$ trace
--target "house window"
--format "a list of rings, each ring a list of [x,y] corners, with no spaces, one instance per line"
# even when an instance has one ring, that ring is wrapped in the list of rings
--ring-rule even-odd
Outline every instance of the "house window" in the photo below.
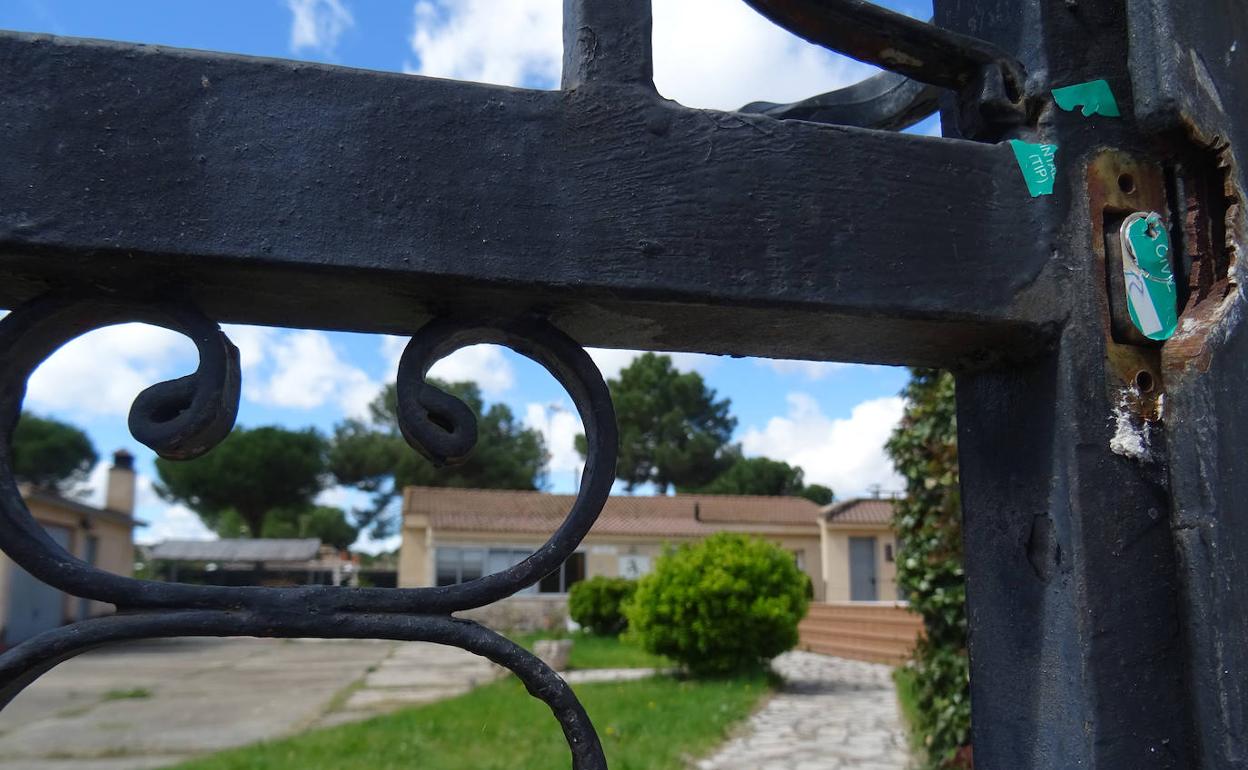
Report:
[[[539,582],[538,589],[539,593],[566,593],[572,585],[585,579],[585,554],[576,551],[556,570]]]
[[[894,546],[890,543],[886,543],[884,546],[884,558],[886,562],[893,562],[895,557],[894,556]]]
[[[487,550],[478,548],[440,548],[436,549],[436,586],[454,585],[481,578],[484,573]]]
[[[805,549],[799,549],[791,551],[795,561],[796,566],[801,570],[805,570]]]
[[[507,569],[532,555],[532,550],[502,547],[492,548],[475,548],[450,546],[436,548],[436,586],[448,586],[466,582]],[[585,578],[585,554],[577,552],[572,554],[559,568],[541,580],[538,585],[527,588],[518,593],[566,593],[569,587]]]

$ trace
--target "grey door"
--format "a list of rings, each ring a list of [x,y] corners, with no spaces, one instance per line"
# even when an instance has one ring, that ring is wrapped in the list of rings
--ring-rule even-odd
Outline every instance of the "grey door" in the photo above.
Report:
[[[878,600],[876,564],[876,537],[850,537],[850,576],[851,590],[850,600],[855,601],[874,601]]]
[[[16,564],[10,564],[9,610],[5,625],[4,641],[7,646],[11,646],[40,633],[61,626],[65,620],[64,613],[64,594],[38,580]],[[48,526],[44,529],[57,544],[68,550],[70,541],[70,532],[68,528]]]

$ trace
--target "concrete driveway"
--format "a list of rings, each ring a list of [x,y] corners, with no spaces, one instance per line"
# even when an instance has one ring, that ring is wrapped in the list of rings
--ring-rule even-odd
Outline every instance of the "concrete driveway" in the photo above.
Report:
[[[498,675],[498,669],[485,660],[459,650],[430,644],[371,641],[264,640],[242,638],[223,640],[179,639],[129,644],[90,653],[65,663],[41,678],[0,713],[0,770],[144,770],[172,765],[190,756],[292,734],[306,729],[362,719],[400,707],[459,694]]]

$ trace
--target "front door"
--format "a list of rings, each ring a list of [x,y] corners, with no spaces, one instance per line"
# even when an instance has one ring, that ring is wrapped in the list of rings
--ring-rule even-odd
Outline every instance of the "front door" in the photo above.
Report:
[[[851,601],[874,601],[878,600],[876,565],[876,537],[850,537],[850,563]]]
[[[12,646],[38,634],[61,626],[65,622],[64,612],[65,598],[62,592],[38,580],[15,563],[10,564],[9,610],[5,625],[4,642],[6,646]],[[46,533],[59,545],[68,551],[70,542],[70,530],[63,527],[45,526]]]

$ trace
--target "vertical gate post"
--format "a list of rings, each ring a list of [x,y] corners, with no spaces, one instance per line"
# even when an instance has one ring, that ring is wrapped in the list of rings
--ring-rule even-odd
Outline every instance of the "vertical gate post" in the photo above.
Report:
[[[976,763],[987,768],[1227,768],[1244,766],[1248,591],[1248,543],[1248,481],[1240,471],[1248,406],[1240,391],[1248,378],[1248,345],[1240,328],[1241,305],[1234,256],[1244,232],[1237,204],[1243,178],[1233,160],[1244,144],[1248,64],[1237,51],[1248,42],[1248,14],[1237,0],[1130,0],[1123,2],[1020,0],[936,0],[936,23],[987,39],[1015,54],[1045,89],[1103,79],[1109,81],[1123,114],[1116,119],[1045,108],[1037,132],[1018,137],[1058,145],[1056,193],[1035,201],[1033,218],[1018,224],[1054,251],[1056,268],[1036,291],[1068,312],[1052,351],[1037,361],[958,372],[958,407],[972,679],[973,737]],[[1116,245],[1105,237],[1132,210],[1159,212],[1172,232],[1181,314],[1178,334],[1162,347],[1125,335],[1111,286]]]

